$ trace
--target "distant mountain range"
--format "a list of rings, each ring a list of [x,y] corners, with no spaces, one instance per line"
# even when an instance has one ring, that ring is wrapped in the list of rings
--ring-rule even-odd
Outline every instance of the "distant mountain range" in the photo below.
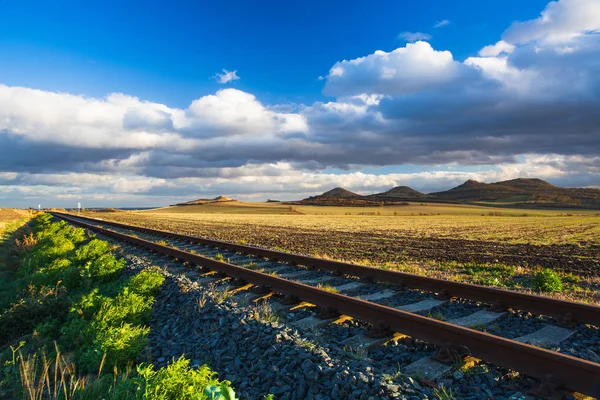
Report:
[[[485,202],[509,204],[519,206],[600,208],[600,189],[584,188],[566,188],[555,186],[540,179],[519,178],[505,181],[487,184],[473,180],[469,180],[462,184],[450,190],[425,194],[406,186],[395,187],[385,192],[363,196],[339,187],[319,195],[310,197],[291,204],[321,205],[325,206],[332,205],[369,206],[387,204],[399,204],[411,201],[446,202],[459,203],[472,203]]]

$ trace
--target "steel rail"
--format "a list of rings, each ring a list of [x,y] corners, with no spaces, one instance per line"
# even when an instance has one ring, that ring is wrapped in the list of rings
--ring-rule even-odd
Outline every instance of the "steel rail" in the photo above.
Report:
[[[359,277],[373,281],[405,285],[410,288],[420,289],[437,293],[443,293],[449,297],[457,297],[485,303],[502,308],[510,308],[558,318],[557,319],[600,326],[600,307],[592,305],[515,292],[501,289],[472,284],[457,282],[421,276],[400,272],[336,261],[322,259],[309,256],[287,253],[250,246],[186,235],[92,218],[77,216],[78,218],[141,232],[160,235],[176,239],[189,241],[195,243],[290,263],[309,266],[342,274]],[[54,213],[58,215],[71,215],[60,213]]]
[[[497,336],[410,313],[340,294],[333,293],[310,286],[231,264],[191,253],[86,223],[63,214],[56,214],[61,218],[95,232],[191,263],[240,279],[258,286],[265,286],[278,293],[294,296],[301,300],[320,306],[334,309],[341,313],[363,321],[375,324],[382,324],[392,330],[442,346],[465,346],[471,355],[496,365],[515,370],[541,380],[545,380],[550,376],[564,387],[591,396],[600,396],[600,364],[577,358]]]

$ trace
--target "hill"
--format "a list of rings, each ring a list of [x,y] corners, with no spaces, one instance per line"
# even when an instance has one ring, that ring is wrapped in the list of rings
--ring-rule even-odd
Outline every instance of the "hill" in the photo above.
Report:
[[[379,193],[367,196],[375,200],[382,201],[386,203],[392,203],[400,201],[419,201],[427,199],[428,196],[407,186],[399,186],[391,189],[385,192]]]
[[[588,188],[566,188],[555,186],[540,179],[520,178],[488,184],[471,180],[447,191],[431,193],[428,195],[437,200],[467,202],[492,202],[522,204],[551,207],[600,207],[600,190]]]
[[[375,199],[357,194],[340,187],[337,187],[320,195],[312,196],[297,202],[286,203],[288,204],[305,205],[332,206],[377,206],[382,205],[382,202]]]
[[[319,196],[314,196],[317,197],[325,198],[348,199],[358,199],[364,197],[360,195],[340,187],[337,187],[333,189],[324,193]]]
[[[232,202],[237,201],[237,200],[230,198],[226,196],[218,196],[212,199],[199,199],[186,202],[182,203],[174,204],[177,206],[200,205],[220,202]]]

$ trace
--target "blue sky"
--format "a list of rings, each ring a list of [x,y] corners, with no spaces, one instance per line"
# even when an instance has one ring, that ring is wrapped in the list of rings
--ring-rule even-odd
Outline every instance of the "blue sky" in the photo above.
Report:
[[[322,99],[323,82],[318,80],[338,60],[351,59],[371,53],[377,49],[389,51],[403,44],[397,35],[403,31],[431,33],[434,47],[451,50],[458,60],[477,54],[480,48],[495,41],[512,21],[535,18],[547,2],[534,0],[448,1],[419,2],[407,1],[298,1],[234,2],[162,1],[30,1],[4,0],[0,5],[0,76],[5,84],[94,96],[102,96],[114,92],[122,92],[153,101],[181,107],[203,94],[216,91],[219,85],[209,78],[222,69],[236,70],[243,79],[234,86],[253,93],[266,104],[307,103]],[[434,29],[436,22],[450,20],[448,25]]]
[[[487,181],[534,176],[565,186],[600,186],[600,149],[597,110],[600,105],[600,66],[600,4],[599,0],[521,1],[506,0],[409,2],[405,1],[242,1],[224,2],[105,1],[101,2],[0,0],[0,205],[24,206],[43,201],[49,206],[68,206],[80,200],[89,206],[126,206],[161,205],[190,198],[225,194],[247,200],[294,199],[340,186],[366,193],[406,184],[424,192],[447,189],[469,178]],[[238,79],[222,81],[217,75],[228,71]]]

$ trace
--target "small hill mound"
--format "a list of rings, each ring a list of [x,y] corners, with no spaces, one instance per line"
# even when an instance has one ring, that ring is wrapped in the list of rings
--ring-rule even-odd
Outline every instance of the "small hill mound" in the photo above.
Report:
[[[344,199],[359,198],[364,197],[340,187],[337,187],[333,189],[326,192],[321,195],[320,196],[320,197],[329,198],[337,198]]]
[[[288,204],[307,205],[330,206],[377,206],[382,205],[382,202],[369,197],[360,195],[340,187],[337,187],[320,195],[310,197],[297,202],[293,202]]]
[[[406,201],[417,201],[426,200],[428,196],[407,186],[397,186],[385,192],[375,194],[367,196],[375,200],[381,201],[387,204],[395,204],[393,205],[407,204]]]
[[[200,205],[205,204],[215,203],[226,202],[232,202],[237,201],[237,200],[230,198],[226,196],[218,196],[212,199],[199,199],[186,202],[182,203],[174,204],[177,206]]]
[[[224,202],[235,201],[235,200],[226,196],[219,196],[215,198],[212,200],[215,202]]]
[[[391,189],[385,192],[374,195],[377,196],[388,197],[401,198],[421,198],[425,196],[424,194],[411,188],[407,186],[399,186]]]

